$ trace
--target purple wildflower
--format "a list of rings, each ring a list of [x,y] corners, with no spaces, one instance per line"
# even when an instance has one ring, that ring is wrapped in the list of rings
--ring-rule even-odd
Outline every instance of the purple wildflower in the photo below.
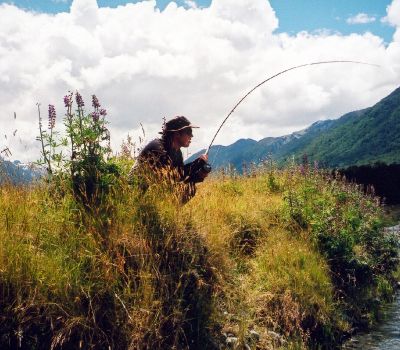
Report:
[[[80,108],[84,107],[84,102],[82,96],[78,93],[80,92],[76,92],[76,102],[78,106],[78,108]]]
[[[309,170],[309,164],[308,155],[306,154],[305,153],[302,157],[301,172],[303,175],[307,174]]]
[[[100,109],[100,115],[102,116],[106,116],[107,115],[107,111],[104,109]]]
[[[50,105],[49,103],[48,112],[48,125],[49,129],[53,129],[55,127],[56,113],[54,105]]]
[[[94,122],[98,122],[99,120],[99,116],[101,115],[97,112],[92,112],[91,115],[93,119]]]
[[[305,175],[306,173],[306,169],[304,165],[302,164],[301,164],[299,169],[301,174],[301,175]]]
[[[98,98],[94,95],[92,95],[92,106],[96,109],[100,108],[100,104]]]
[[[72,106],[72,98],[73,94],[71,92],[69,95],[65,95],[64,98],[64,103],[66,108],[68,108]]]
[[[307,167],[309,162],[308,161],[308,156],[307,154],[303,154],[302,159],[302,164],[306,167]]]

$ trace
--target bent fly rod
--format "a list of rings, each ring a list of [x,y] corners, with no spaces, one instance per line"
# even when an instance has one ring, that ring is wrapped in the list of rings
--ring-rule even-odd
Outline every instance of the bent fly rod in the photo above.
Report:
[[[375,64],[363,62],[347,60],[332,60],[328,61],[322,61],[303,64],[291,67],[277,73],[269,77],[258,84],[245,94],[236,104],[233,108],[228,114],[222,122],[211,141],[205,153],[207,156],[213,143],[224,124],[233,113],[240,104],[254,91],[261,86],[271,80],[287,72],[304,67],[309,66],[325,64],[342,63],[349,63],[367,65],[371,66],[380,67],[380,66]],[[211,167],[210,170],[211,172]]]

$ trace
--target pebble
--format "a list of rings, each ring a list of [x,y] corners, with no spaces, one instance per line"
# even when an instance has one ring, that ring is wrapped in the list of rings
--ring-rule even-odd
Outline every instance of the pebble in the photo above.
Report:
[[[260,339],[260,334],[258,333],[254,330],[250,330],[249,335],[250,335],[250,339],[254,342],[258,342]]]
[[[283,336],[273,331],[268,331],[267,333],[270,338],[272,338],[272,341],[276,342],[279,346],[284,345],[287,343]]]
[[[226,344],[228,347],[233,349],[234,347],[237,343],[238,342],[238,338],[236,337],[228,336],[226,339]]]

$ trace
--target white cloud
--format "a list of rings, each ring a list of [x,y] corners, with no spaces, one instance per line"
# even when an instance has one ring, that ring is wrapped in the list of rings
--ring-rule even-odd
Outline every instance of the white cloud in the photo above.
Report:
[[[400,0],[393,0],[393,1],[387,8],[387,15],[385,18],[386,21],[392,25],[396,27],[399,27],[400,25]]]
[[[242,137],[259,138],[269,136],[277,136],[300,129],[319,119],[335,118],[349,111],[370,106],[392,91],[400,82],[400,40],[398,36],[386,47],[382,39],[369,33],[362,35],[354,34],[345,36],[327,31],[311,33],[301,32],[294,36],[274,33],[278,26],[278,19],[267,0],[214,0],[209,8],[187,8],[171,2],[163,12],[157,8],[154,0],[112,8],[98,8],[96,0],[74,0],[70,12],[54,15],[31,13],[6,4],[0,6],[0,130],[9,137],[0,142],[0,146],[9,145],[14,157],[21,160],[36,159],[38,155],[36,102],[41,101],[44,114],[49,103],[56,105],[58,126],[63,114],[62,96],[69,90],[79,90],[90,105],[90,94],[96,94],[108,112],[114,147],[119,146],[123,137],[140,129],[140,121],[145,126],[147,140],[156,137],[164,117],[186,115],[193,123],[200,124],[201,129],[196,130],[190,152],[207,146],[219,124],[233,106],[248,90],[267,77],[288,67],[317,60],[342,59],[366,61],[381,64],[383,68],[344,64],[317,66],[291,72],[274,80],[257,90],[239,107],[218,136],[216,143],[228,144]],[[392,25],[400,27],[394,12],[399,1],[395,0],[387,11]],[[11,134],[18,129],[15,137]]]
[[[198,7],[197,3],[195,1],[191,0],[185,0],[184,3],[185,3],[187,7],[194,9],[197,9]]]
[[[393,0],[393,1],[387,8],[387,14],[388,15],[383,18],[382,17],[382,22],[387,23],[397,28],[394,34],[394,41],[400,42],[400,0]]]
[[[371,23],[376,21],[376,17],[372,16],[367,15],[369,14],[364,13],[360,13],[352,17],[347,18],[346,22],[349,24],[364,24]]]

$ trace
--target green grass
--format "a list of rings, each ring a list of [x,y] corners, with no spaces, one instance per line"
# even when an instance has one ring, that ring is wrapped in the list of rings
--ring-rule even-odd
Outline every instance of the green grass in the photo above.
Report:
[[[29,187],[20,187],[4,184],[0,189],[0,337],[0,348],[13,349],[20,344],[27,349],[106,349],[212,349],[215,343],[223,343],[222,333],[231,332],[239,338],[239,345],[246,343],[253,349],[301,349],[319,345],[328,348],[339,341],[350,328],[366,319],[373,321],[377,309],[371,300],[390,298],[397,264],[397,246],[395,240],[382,234],[383,212],[375,198],[365,196],[353,187],[319,173],[289,168],[285,170],[265,169],[246,177],[214,176],[199,185],[197,196],[184,206],[180,206],[162,185],[151,187],[145,194],[141,193],[122,176],[101,206],[88,208],[77,203],[67,184],[39,184]],[[250,330],[256,330],[262,337],[257,344],[249,339]],[[281,341],[275,340],[272,331],[281,334]]]

